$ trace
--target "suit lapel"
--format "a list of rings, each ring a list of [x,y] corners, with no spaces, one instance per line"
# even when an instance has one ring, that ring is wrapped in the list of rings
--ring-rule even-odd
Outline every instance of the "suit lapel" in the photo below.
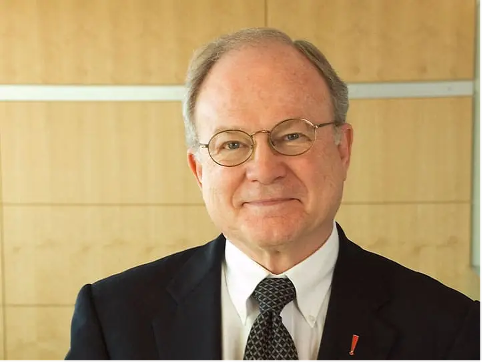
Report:
[[[222,359],[221,306],[221,268],[225,242],[224,238],[220,236],[206,246],[199,248],[173,279],[168,287],[168,291],[175,302],[175,307],[170,311],[164,311],[154,319],[153,326],[160,357],[164,359],[183,359],[187,360],[202,359]]]
[[[395,337],[395,331],[381,320],[378,313],[383,306],[389,299],[383,280],[383,276],[375,274],[372,267],[373,260],[368,253],[347,239],[342,229],[337,224],[340,242],[339,256],[334,271],[331,295],[321,343],[319,352],[318,359],[386,359]],[[359,337],[353,356],[349,355],[354,334]]]

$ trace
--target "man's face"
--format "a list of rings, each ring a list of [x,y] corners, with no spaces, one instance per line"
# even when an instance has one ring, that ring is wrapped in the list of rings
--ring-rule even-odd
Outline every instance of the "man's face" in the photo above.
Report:
[[[217,164],[210,158],[207,149],[201,148],[196,156],[188,151],[188,161],[201,189],[207,210],[216,226],[239,248],[249,254],[262,250],[302,250],[306,245],[318,242],[318,248],[330,234],[335,215],[340,204],[350,158],[352,134],[351,127],[347,124],[340,127],[341,139],[339,145],[335,145],[335,132],[332,125],[316,130],[316,140],[309,152],[296,156],[287,156],[276,153],[269,145],[267,133],[259,133],[254,136],[256,144],[254,152],[249,160],[235,167],[224,167]],[[225,54],[213,67],[204,82],[197,100],[195,117],[200,143],[208,143],[213,134],[222,129],[239,129],[251,134],[260,130],[270,130],[279,122],[289,118],[304,118],[315,124],[333,121],[333,112],[329,91],[325,82],[311,63],[294,48],[281,44],[268,44],[260,46],[248,46]]]

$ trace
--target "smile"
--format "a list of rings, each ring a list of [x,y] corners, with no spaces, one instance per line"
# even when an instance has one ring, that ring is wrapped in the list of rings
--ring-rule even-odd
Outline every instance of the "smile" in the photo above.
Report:
[[[274,199],[254,200],[255,201],[245,202],[245,205],[262,207],[263,206],[274,206],[281,205],[288,202],[296,200],[292,198],[276,198]]]

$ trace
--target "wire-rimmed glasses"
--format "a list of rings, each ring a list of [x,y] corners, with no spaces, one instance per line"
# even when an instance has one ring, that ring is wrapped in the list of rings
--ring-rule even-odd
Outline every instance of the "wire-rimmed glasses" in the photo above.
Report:
[[[258,133],[266,133],[268,136],[268,143],[273,150],[283,155],[290,156],[295,156],[300,155],[308,151],[312,146],[316,138],[316,129],[333,124],[337,122],[331,122],[318,124],[314,124],[306,119],[298,118],[300,119],[287,119],[282,121],[273,127],[271,131],[267,130],[261,130],[251,134],[241,130],[233,129],[223,130],[214,134],[207,144],[199,143],[199,147],[208,149],[209,154],[213,161],[221,166],[230,167],[237,166],[245,162],[250,158],[254,151],[254,147],[256,143],[254,137]]]

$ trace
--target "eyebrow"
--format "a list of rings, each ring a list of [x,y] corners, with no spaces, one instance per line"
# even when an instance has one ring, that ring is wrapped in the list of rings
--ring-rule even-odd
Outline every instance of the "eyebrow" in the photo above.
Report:
[[[249,134],[250,133],[246,130],[238,127],[229,127],[223,126],[225,127],[216,127],[214,130],[213,134],[224,131],[232,131],[237,130],[245,132]],[[271,129],[275,126],[284,121],[290,119],[309,119],[304,117],[298,116],[300,117],[290,117],[284,118],[277,122]]]
[[[239,130],[244,132],[248,132],[244,130],[238,127],[239,128],[231,127],[216,127],[214,130],[213,134],[215,134],[224,131],[230,131]]]

